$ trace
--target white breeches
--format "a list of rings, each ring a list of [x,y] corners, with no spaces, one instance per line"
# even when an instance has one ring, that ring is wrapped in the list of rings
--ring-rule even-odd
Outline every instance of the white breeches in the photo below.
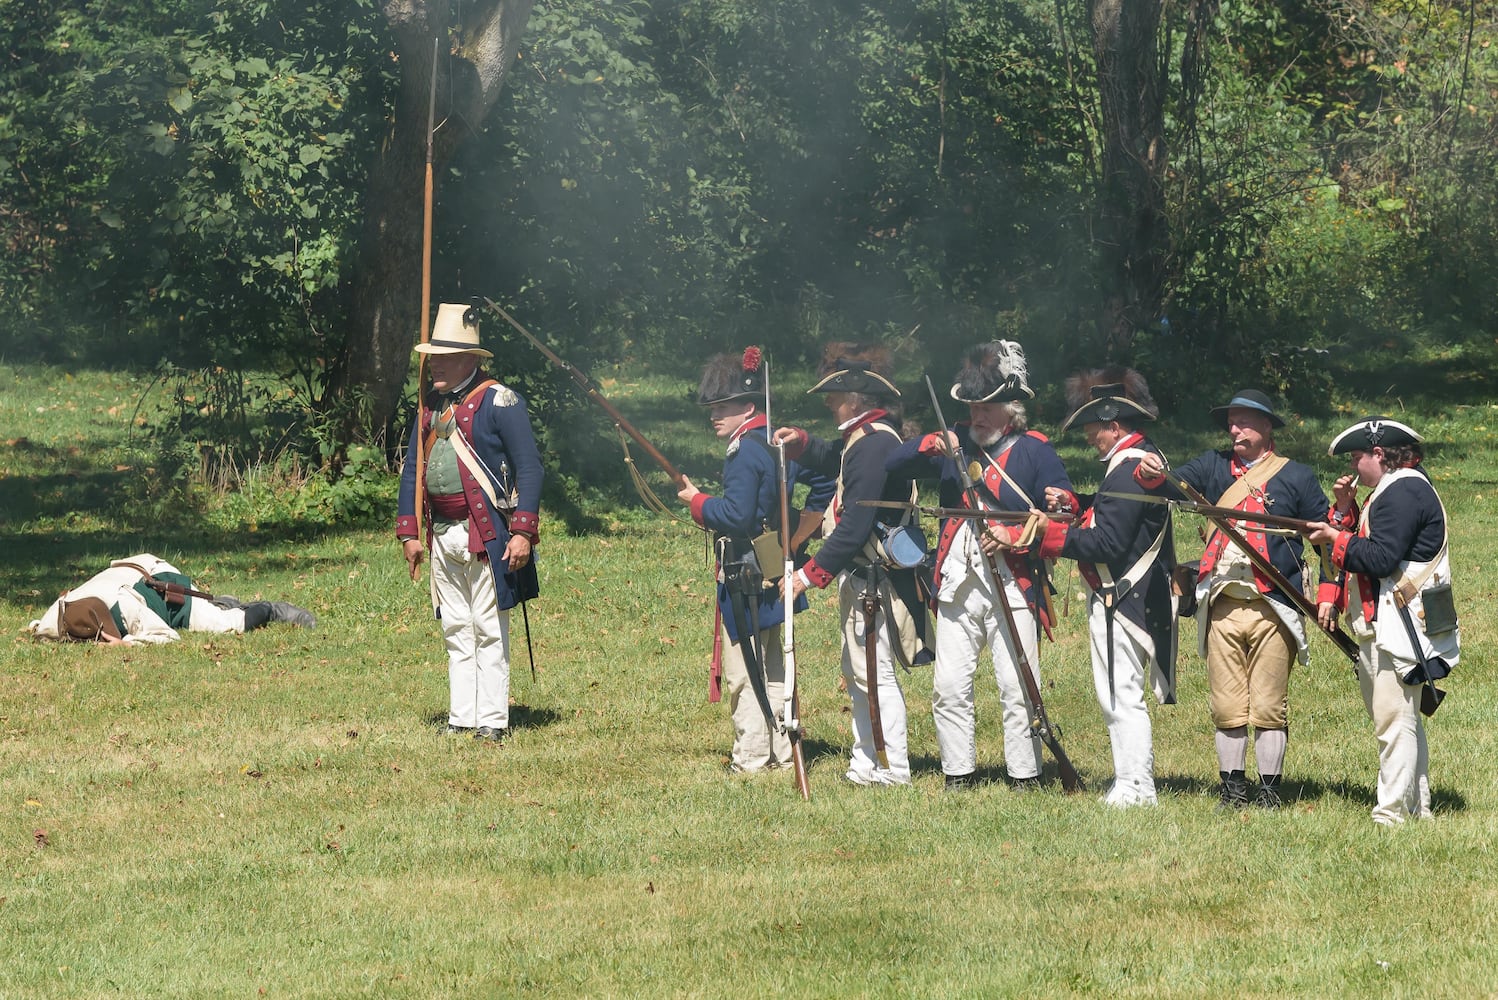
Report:
[[[1404,685],[1399,678],[1399,668],[1409,668],[1409,661],[1398,662],[1368,637],[1360,639],[1357,672],[1365,707],[1372,722],[1379,747],[1379,767],[1375,805],[1371,815],[1376,822],[1388,825],[1402,823],[1405,819],[1427,817],[1430,812],[1429,762],[1426,734],[1418,708],[1421,694],[1420,685]]]
[[[854,740],[847,777],[858,784],[908,784],[911,779],[908,751],[906,707],[896,673],[896,663],[891,647],[884,606],[890,598],[888,578],[881,575],[879,586],[879,608],[875,615],[877,697],[888,768],[879,767],[870,717],[867,680],[864,613],[861,599],[865,589],[865,581],[860,574],[842,573],[838,579],[839,610],[843,626],[841,668],[851,703],[851,723]]]
[[[732,753],[732,766],[735,771],[753,772],[772,765],[789,763],[791,758],[790,740],[787,734],[768,723],[753,689],[741,644],[733,644],[723,629],[722,668],[735,735]],[[772,716],[783,712],[785,671],[780,625],[759,632],[759,646],[767,681],[768,695]]]
[[[1150,656],[1118,619],[1114,622],[1111,693],[1106,619],[1101,598],[1095,593],[1089,596],[1089,629],[1095,690],[1110,739],[1115,774],[1113,786],[1104,798],[1106,804],[1120,806],[1156,803],[1156,795],[1153,774],[1152,729],[1145,697],[1144,684]]]
[[[450,698],[449,724],[454,726],[508,728],[509,668],[509,611],[499,611],[491,566],[468,549],[468,524],[458,523],[433,536],[431,568],[449,662]]]
[[[933,714],[944,774],[966,775],[976,770],[975,680],[981,651],[987,646],[1002,705],[1005,762],[1010,780],[1039,776],[1041,765],[1041,743],[1031,724],[1034,711],[1018,674],[1013,641],[1002,612],[991,603],[988,588],[969,575],[949,597],[938,603],[933,684]],[[1033,611],[1027,606],[1011,610],[1027,657],[1039,685],[1036,621]]]

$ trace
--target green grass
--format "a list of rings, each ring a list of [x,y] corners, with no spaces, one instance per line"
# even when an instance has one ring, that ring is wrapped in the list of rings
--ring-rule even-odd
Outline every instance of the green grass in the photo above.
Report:
[[[916,780],[910,789],[863,790],[838,783],[848,740],[847,699],[837,688],[834,610],[823,593],[797,627],[814,799],[803,804],[783,775],[743,779],[724,774],[731,733],[724,706],[706,703],[711,591],[699,534],[638,512],[602,516],[603,529],[574,537],[550,523],[540,551],[543,595],[529,610],[538,671],[532,681],[516,617],[515,736],[500,748],[445,736],[446,665],[423,587],[411,583],[388,530],[302,531],[274,520],[253,533],[215,516],[194,520],[160,499],[122,427],[141,389],[129,376],[0,371],[0,975],[0,997],[681,996],[1489,996],[1498,994],[1498,860],[1492,568],[1498,560],[1490,406],[1433,402],[1406,416],[1441,442],[1431,461],[1459,536],[1453,551],[1466,653],[1430,731],[1437,820],[1387,832],[1369,821],[1377,751],[1349,669],[1331,645],[1313,637],[1312,663],[1294,676],[1285,810],[1225,816],[1215,812],[1215,763],[1201,662],[1182,656],[1180,705],[1153,708],[1161,807],[1116,814],[1095,802],[1109,772],[1107,740],[1092,694],[1077,581],[1056,643],[1041,650],[1048,706],[1091,793],[1018,796],[995,784],[958,797],[942,793],[926,671],[905,678]],[[112,557],[143,549],[159,552],[219,591],[295,600],[320,614],[317,631],[279,629],[130,650],[32,643],[24,627],[56,594]],[[696,411],[661,428],[688,474],[710,482],[719,461]],[[1321,455],[1331,434],[1374,402],[1286,429],[1286,451],[1315,462],[1328,483],[1339,467]],[[992,683],[978,686],[980,768],[999,776],[998,702]],[[1177,458],[1213,442],[1209,431],[1161,425],[1160,439]],[[1079,483],[1096,470],[1069,435],[1062,450]]]

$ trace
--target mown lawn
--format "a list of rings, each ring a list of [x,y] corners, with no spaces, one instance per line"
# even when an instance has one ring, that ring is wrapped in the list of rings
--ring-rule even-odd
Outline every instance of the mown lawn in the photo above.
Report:
[[[849,721],[837,680],[834,612],[824,595],[797,625],[813,799],[802,803],[784,775],[742,779],[723,773],[731,734],[724,706],[706,703],[712,593],[698,533],[636,512],[604,516],[602,530],[570,536],[552,519],[540,553],[544,596],[529,607],[535,678],[515,620],[515,736],[501,748],[445,736],[446,667],[423,587],[410,583],[388,530],[191,518],[173,507],[126,429],[145,383],[128,375],[0,370],[0,997],[680,996],[1488,996],[1498,993],[1498,868],[1493,607],[1498,471],[1489,443],[1498,408],[1435,401],[1403,416],[1432,439],[1432,468],[1450,512],[1465,656],[1430,732],[1437,819],[1388,832],[1369,821],[1377,751],[1348,666],[1333,646],[1313,637],[1312,662],[1294,677],[1285,810],[1221,815],[1201,662],[1183,656],[1179,705],[1154,708],[1161,807],[1112,813],[1089,795],[1015,795],[998,783],[956,797],[942,792],[926,671],[905,678],[916,780],[910,789],[866,790],[839,784]],[[315,632],[278,629],[127,650],[33,643],[25,626],[56,594],[114,556],[155,550],[221,592],[292,599],[321,616]],[[1092,793],[1108,780],[1108,744],[1092,694],[1076,576],[1064,622],[1041,656],[1049,710]],[[1362,407],[1337,417],[1290,424],[1283,447],[1334,478],[1324,443]],[[709,486],[718,464],[696,413],[661,431],[684,449],[683,469]],[[980,764],[999,777],[998,699],[990,682],[979,690]],[[1181,459],[1212,439],[1166,423],[1158,438]],[[1096,474],[1077,440],[1061,440],[1078,484]],[[1177,534],[1187,552],[1195,526],[1183,516]]]

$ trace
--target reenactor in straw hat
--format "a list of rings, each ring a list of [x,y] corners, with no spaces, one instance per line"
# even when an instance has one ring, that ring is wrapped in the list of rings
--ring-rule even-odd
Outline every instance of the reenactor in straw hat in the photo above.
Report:
[[[539,509],[543,470],[525,403],[515,391],[487,376],[480,363],[494,355],[480,346],[476,307],[441,303],[429,341],[414,349],[427,356],[431,385],[411,437],[401,479],[396,530],[412,579],[418,579],[421,560],[430,556],[432,601],[441,623],[449,661],[450,698],[448,732],[472,732],[476,739],[502,740],[509,727],[509,618],[512,607],[539,594],[532,549],[539,537]],[[417,489],[423,491],[423,525],[416,521]],[[424,455],[424,482],[417,483],[417,453]]]
[[[192,579],[165,560],[148,552],[113,561],[108,567],[58,598],[39,619],[30,623],[31,632],[38,638],[133,645],[137,643],[160,644],[178,640],[180,630],[223,634],[247,632],[276,622],[311,628],[316,625],[316,618],[307,610],[285,602],[243,602],[231,596],[216,596],[199,590]]]
[[[1109,494],[1149,492],[1134,477],[1142,458],[1159,451],[1138,428],[1159,414],[1143,377],[1131,369],[1101,369],[1071,377],[1066,386],[1069,403],[1076,408],[1060,430],[1079,425],[1106,467],[1098,494],[1080,498],[1083,510],[1078,524],[1050,521],[1041,554],[1048,558],[1063,556],[1076,560],[1089,589],[1088,618],[1095,689],[1109,734],[1115,777],[1103,803],[1120,808],[1157,803],[1153,764],[1152,728],[1143,690],[1148,677],[1159,701],[1173,704],[1176,633],[1175,601],[1170,589],[1175,560],[1169,506],[1136,502]],[[1068,498],[1061,490],[1047,490],[1048,509],[1060,510]]]
[[[861,500],[893,500],[912,503],[917,495],[911,479],[885,474],[885,459],[902,442],[896,410],[900,393],[893,383],[888,352],[878,345],[831,343],[825,348],[818,381],[808,392],[822,394],[842,437],[830,442],[793,427],[777,428],[773,440],[786,443],[788,456],[828,476],[836,476],[837,492],[824,521],[825,539],[814,557],[797,571],[793,589],[798,596],[809,586],[824,588],[836,579],[842,633],[841,670],[852,705],[851,720],[854,742],[845,779],[861,786],[910,784],[906,708],[895,670],[895,661],[929,662],[930,652],[923,648],[927,613],[915,588],[915,564],[894,555],[886,540],[910,521],[898,511],[862,505]],[[866,656],[873,649],[875,693],[871,700]]]
[[[1433,714],[1444,694],[1433,686],[1459,662],[1460,636],[1450,587],[1449,524],[1443,505],[1424,468],[1422,437],[1407,425],[1379,415],[1358,421],[1333,439],[1328,454],[1347,455],[1353,472],[1338,479],[1333,488],[1335,501],[1326,521],[1312,524],[1306,532],[1311,543],[1330,546],[1332,562],[1345,572],[1344,600],[1349,628],[1359,645],[1358,675],[1363,699],[1379,745],[1380,762],[1373,819],[1387,826],[1431,815],[1428,750],[1421,714]],[[1358,485],[1372,489],[1359,510],[1356,495]],[[1335,608],[1323,610],[1324,623],[1334,622]]]
[[[685,477],[677,496],[688,505],[695,522],[714,532],[717,557],[717,600],[722,637],[722,669],[735,733],[729,770],[736,773],[752,773],[791,764],[789,734],[776,722],[785,700],[785,669],[781,636],[784,608],[781,587],[774,585],[784,568],[777,541],[770,566],[756,554],[755,539],[782,531],[796,531],[797,524],[780,525],[780,471],[767,423],[765,366],[760,348],[750,347],[740,355],[722,354],[711,359],[703,369],[696,402],[707,408],[714,435],[726,443],[721,496],[708,495]],[[826,508],[836,488],[831,479],[787,460],[786,488],[793,491],[799,482],[809,487],[805,509],[820,512]],[[798,613],[806,608],[804,597],[795,604]]]
[[[1040,625],[1049,629],[1048,574],[1035,537],[1038,520],[1030,525],[980,521],[955,517],[944,520],[936,548],[933,586],[936,616],[933,712],[947,790],[959,790],[970,785],[977,765],[974,689],[980,651],[988,646],[1003,708],[1004,755],[1009,782],[1018,791],[1040,786],[1041,741],[1031,722],[1034,712],[1023,686],[1007,616],[999,615],[985,562],[993,559],[1003,600],[1008,602],[1026,661],[1036,669]],[[969,420],[956,423],[949,433],[974,468],[969,472],[980,507],[1020,513],[1045,506],[1047,489],[1061,491],[1067,509],[1076,509],[1077,499],[1058,455],[1042,434],[1027,430],[1026,401],[1033,398],[1021,345],[1007,340],[980,345],[968,354],[950,389],[951,398],[968,406]],[[901,444],[885,463],[891,476],[938,480],[942,507],[967,507],[963,479],[939,431]]]
[[[1280,806],[1279,787],[1288,740],[1288,679],[1295,662],[1308,663],[1308,643],[1304,619],[1291,600],[1219,529],[1209,535],[1194,584],[1200,654],[1206,661],[1220,779],[1219,808],[1245,808],[1249,802],[1246,768],[1249,726],[1253,727],[1254,758],[1260,781],[1254,804],[1271,810]],[[1311,520],[1321,520],[1328,502],[1313,470],[1276,452],[1273,431],[1285,424],[1264,391],[1241,389],[1225,404],[1212,408],[1209,414],[1230,436],[1230,448],[1207,451],[1173,470],[1176,475],[1218,507]],[[1240,534],[1298,591],[1303,589],[1304,542],[1296,532],[1245,523]],[[1174,486],[1166,486],[1163,457],[1147,454],[1140,462],[1138,476],[1144,486],[1178,496]],[[1332,605],[1336,588],[1325,562],[1321,566],[1321,602]]]

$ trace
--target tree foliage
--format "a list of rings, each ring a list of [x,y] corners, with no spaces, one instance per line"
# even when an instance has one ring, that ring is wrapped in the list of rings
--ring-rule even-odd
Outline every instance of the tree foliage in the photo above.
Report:
[[[461,5],[340,0],[330,6],[154,0],[122,8],[101,0],[1,1],[7,55],[0,67],[0,297],[12,350],[90,354],[104,348],[151,366],[163,361],[239,400],[249,367],[269,368],[295,388],[281,429],[261,437],[328,457],[399,422],[419,320],[421,194],[434,38],[438,74],[433,300],[484,294],[504,302],[586,368],[633,356],[684,380],[708,354],[757,341],[785,362],[808,361],[827,338],[885,338],[911,369],[945,370],[964,346],[999,335],[1023,341],[1043,390],[1074,365],[1121,359],[1145,368],[1167,403],[1246,372],[1305,406],[1330,392],[1332,366],[1374,345],[1411,354],[1424,342],[1472,343],[1496,325],[1489,277],[1498,261],[1498,74],[1492,4],[1390,0],[1188,0],[1173,4],[1083,0],[902,0],[874,6],[815,0],[749,5],[721,0],[489,0]],[[497,324],[488,325],[515,380],[548,413],[575,402],[575,394]],[[235,423],[211,412],[183,420],[206,435]]]

